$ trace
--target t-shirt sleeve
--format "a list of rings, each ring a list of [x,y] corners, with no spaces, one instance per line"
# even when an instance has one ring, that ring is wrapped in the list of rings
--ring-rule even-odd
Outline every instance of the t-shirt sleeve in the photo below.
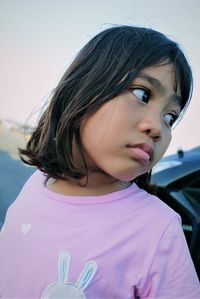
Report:
[[[161,299],[172,298],[196,298],[194,299],[200,298],[200,284],[195,270],[187,244],[181,225],[180,221],[177,216],[167,227],[162,236],[152,263],[148,274],[148,278],[140,291],[140,298],[163,298]]]

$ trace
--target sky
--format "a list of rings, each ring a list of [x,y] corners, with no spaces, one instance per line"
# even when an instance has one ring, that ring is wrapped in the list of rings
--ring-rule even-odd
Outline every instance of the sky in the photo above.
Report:
[[[191,103],[183,119],[174,130],[171,144],[166,154],[174,153],[178,148],[189,149],[200,145],[199,121],[200,103],[200,19],[199,15],[200,9],[200,0],[169,0],[165,1],[157,0],[83,0],[0,0],[0,36],[1,40],[0,57],[0,119],[7,119],[23,123],[34,124],[38,118],[39,112],[66,69],[82,46],[97,33],[115,24],[123,24],[149,27],[162,32],[180,44],[192,67],[194,79],[194,92]]]

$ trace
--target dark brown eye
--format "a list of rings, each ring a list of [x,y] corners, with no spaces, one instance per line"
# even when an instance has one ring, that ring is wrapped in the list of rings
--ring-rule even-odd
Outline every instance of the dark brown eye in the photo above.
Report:
[[[134,88],[130,88],[131,92],[137,97],[137,99],[145,103],[148,103],[149,100],[151,95],[150,91],[146,89],[139,87],[132,87]]]
[[[165,116],[165,121],[171,128],[177,119],[178,117],[176,114],[172,113],[167,113]]]

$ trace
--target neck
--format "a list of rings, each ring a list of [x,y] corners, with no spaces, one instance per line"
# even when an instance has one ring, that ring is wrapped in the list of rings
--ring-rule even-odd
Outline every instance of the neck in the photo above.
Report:
[[[86,177],[85,177],[78,181],[73,179],[63,180],[59,179],[55,180],[53,179],[49,179],[46,184],[46,187],[51,190],[57,193],[64,194],[62,195],[83,196],[92,196],[103,195],[121,190],[128,187],[131,184],[128,182],[124,182],[116,179],[105,174],[103,175],[99,173],[92,173],[92,175],[88,175],[88,181]]]

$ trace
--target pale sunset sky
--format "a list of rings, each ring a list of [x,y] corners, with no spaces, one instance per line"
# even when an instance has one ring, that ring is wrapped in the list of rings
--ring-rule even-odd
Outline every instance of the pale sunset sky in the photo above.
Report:
[[[192,67],[194,79],[194,92],[191,104],[183,119],[173,132],[173,140],[166,154],[174,153],[178,148],[188,149],[200,145],[199,121],[200,117],[200,0],[169,0],[165,1],[157,0],[83,0],[0,0],[0,34],[1,38],[0,73],[0,101],[1,105],[0,112],[0,119],[9,119],[22,123],[33,124],[38,116],[38,111],[45,101],[63,73],[81,47],[98,32],[109,27],[113,24],[124,24],[150,27],[166,34],[180,44]]]

